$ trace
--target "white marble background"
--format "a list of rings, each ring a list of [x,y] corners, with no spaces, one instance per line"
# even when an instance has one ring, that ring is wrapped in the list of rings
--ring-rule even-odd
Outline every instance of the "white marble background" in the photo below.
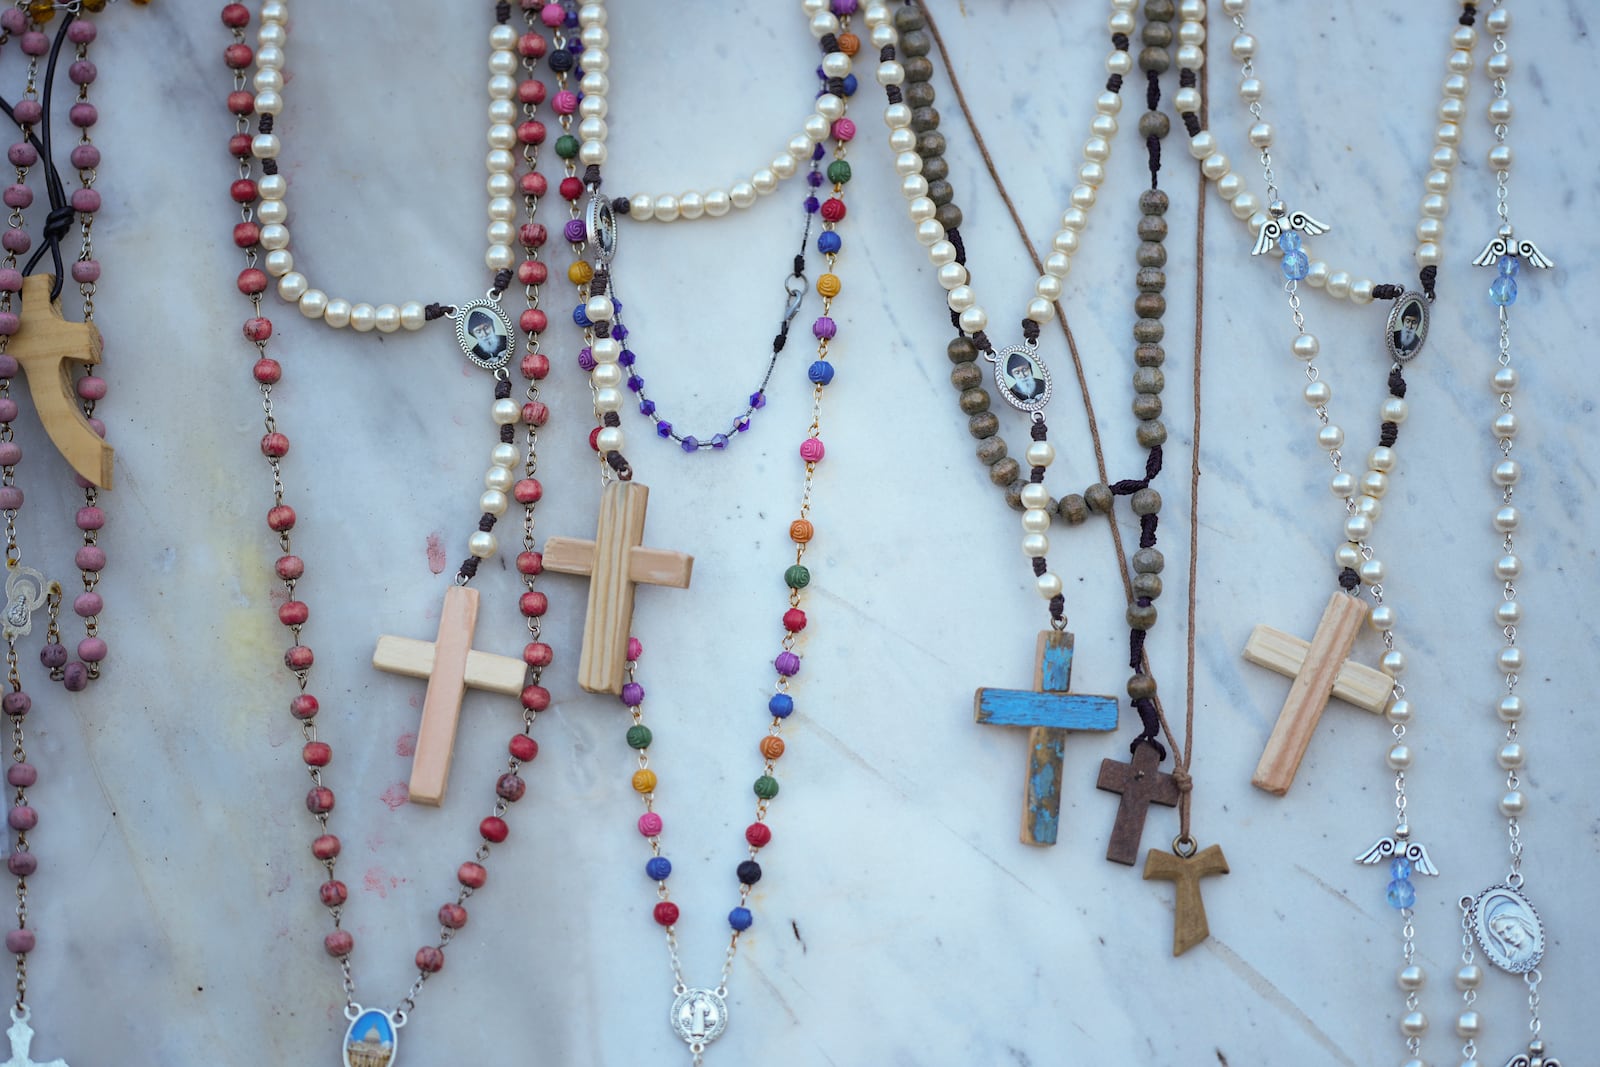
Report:
[[[1204,885],[1212,939],[1171,959],[1172,889],[1102,860],[1116,799],[1093,788],[1099,759],[1123,753],[1130,728],[1070,745],[1060,845],[1031,850],[1015,840],[1025,738],[971,722],[975,686],[1026,686],[1042,611],[1017,548],[1019,523],[987,481],[948,385],[943,302],[894,189],[871,64],[862,62],[833,356],[839,375],[825,397],[804,656],[765,868],[731,984],[731,1023],[710,1064],[1399,1063],[1399,920],[1382,899],[1386,875],[1351,858],[1391,826],[1387,731],[1373,718],[1331,709],[1289,798],[1271,799],[1247,781],[1288,682],[1242,663],[1238,650],[1258,620],[1308,635],[1322,607],[1339,524],[1271,263],[1247,261],[1245,235],[1213,196],[1207,206],[1196,695],[1195,833],[1224,847],[1233,873]],[[109,497],[105,680],[73,702],[28,671],[42,866],[32,885],[34,1053],[75,1064],[338,1063],[342,997],[325,930],[270,573],[269,488],[232,244],[220,4],[164,0],[100,17],[102,323],[119,485]],[[378,633],[430,637],[446,579],[427,565],[430,536],[460,557],[489,440],[485,385],[443,335],[338,334],[278,307],[279,408],[315,649],[362,1003],[393,1006],[469,852],[516,716],[500,698],[471,697],[443,809],[393,804],[423,687],[367,666]],[[1513,218],[1560,266],[1523,282],[1515,316],[1527,574],[1527,880],[1551,939],[1540,993],[1550,1051],[1573,1065],[1594,1047],[1600,815],[1592,775],[1596,477],[1591,459],[1595,180],[1589,15],[1584,6],[1513,4]],[[402,1064],[685,1062],[665,1023],[671,981],[644,865],[620,706],[575,689],[584,583],[551,575],[545,634],[558,651],[529,788],[463,931],[402,1034]],[[1417,931],[1431,1063],[1456,1062],[1457,899],[1503,876],[1492,532],[1489,274],[1464,265],[1494,230],[1482,84],[1471,99],[1431,345],[1413,366],[1401,466],[1377,535],[1418,707],[1412,817],[1445,874],[1419,883]],[[687,978],[710,985],[721,960],[777,642],[807,407],[811,299],[752,431],[725,454],[686,459],[628,414],[636,471],[653,489],[648,541],[698,556],[691,590],[642,592],[637,614]],[[292,29],[284,169],[292,178],[294,252],[318,285],[354,298],[461,300],[481,292],[483,46],[493,5],[301,4]],[[1252,10],[1285,196],[1335,226],[1316,254],[1410,280],[1412,231],[1455,3],[1337,3]],[[795,4],[646,4],[614,2],[611,193],[729,184],[785,143],[806,110],[814,49]],[[627,225],[617,276],[653,394],[682,425],[720,423],[760,378],[797,229],[799,191],[786,188],[748,213],[689,226]],[[1102,4],[931,0],[998,165],[1035,241],[1048,242],[1069,186],[1106,50]],[[1116,477],[1139,460],[1127,417],[1139,91],[1130,85],[1123,139],[1065,296]],[[1164,595],[1150,649],[1170,709],[1182,707],[1195,171],[1174,137],[1163,181],[1172,194]],[[566,285],[549,286],[552,424],[542,435],[540,535],[591,531],[596,498]],[[1055,531],[1051,562],[1067,579],[1080,691],[1120,693],[1127,631],[1105,525]],[[1033,277],[941,75],[935,80],[974,274],[1000,322],[1017,315]],[[1383,392],[1379,313],[1317,295],[1305,301],[1340,420],[1364,443]],[[60,572],[70,561],[72,493],[25,415],[23,553]],[[1091,482],[1083,411],[1053,327],[1045,348],[1063,386],[1051,407],[1060,492]],[[1525,1040],[1522,984],[1494,973],[1484,992],[1483,1062],[1502,1064]],[[510,576],[486,565],[480,647],[513,655],[523,641]],[[1216,128],[1241,168],[1248,157],[1230,62],[1211,71]],[[1157,810],[1144,845],[1165,847],[1177,821]]]

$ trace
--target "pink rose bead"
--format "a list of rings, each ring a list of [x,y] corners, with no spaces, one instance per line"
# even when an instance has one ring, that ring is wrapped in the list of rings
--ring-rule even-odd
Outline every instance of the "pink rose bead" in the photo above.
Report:
[[[664,824],[660,816],[653,812],[648,812],[640,816],[637,824],[639,832],[646,837],[651,837],[661,834]]]
[[[823,445],[819,438],[807,438],[801,445],[799,450],[801,458],[807,462],[815,462],[821,460],[826,452]]]

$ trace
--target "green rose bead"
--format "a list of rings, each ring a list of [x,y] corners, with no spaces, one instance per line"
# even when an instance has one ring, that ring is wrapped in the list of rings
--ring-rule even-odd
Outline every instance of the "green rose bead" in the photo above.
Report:
[[[789,588],[800,589],[805,587],[809,584],[810,576],[808,568],[798,563],[787,568],[784,573],[784,579]]]
[[[839,184],[849,183],[852,175],[851,166],[846,160],[835,160],[828,165],[826,172],[827,179],[830,183]]]
[[[576,138],[571,135],[564,134],[557,139],[554,147],[557,155],[563,159],[573,159],[578,154],[579,144]]]
[[[642,725],[634,725],[627,730],[626,739],[628,746],[635,749],[645,749],[652,743],[652,732],[646,727]]]
[[[779,791],[779,786],[777,780],[770,776],[763,775],[756,780],[753,787],[755,794],[762,799],[770,799],[776,796]]]

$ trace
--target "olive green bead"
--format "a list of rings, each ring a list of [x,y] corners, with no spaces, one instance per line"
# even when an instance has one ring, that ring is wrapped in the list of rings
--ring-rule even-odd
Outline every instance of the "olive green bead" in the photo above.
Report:
[[[649,728],[642,725],[633,725],[626,731],[626,743],[633,749],[646,749],[652,742],[652,733]]]
[[[936,91],[929,81],[914,81],[904,84],[902,91],[903,102],[913,108],[928,107],[933,105],[936,99]]]
[[[1024,510],[1020,494],[1023,483],[1017,482],[1005,488],[1004,497],[1007,506],[1014,511],[1020,512]]]
[[[1147,597],[1153,600],[1159,598],[1163,588],[1161,579],[1159,575],[1148,573],[1142,573],[1133,575],[1131,584],[1136,597]]]
[[[1132,380],[1134,389],[1137,393],[1150,394],[1159,394],[1164,388],[1164,374],[1159,368],[1147,367],[1140,367],[1135,370]]]
[[[1164,336],[1164,327],[1159,320],[1146,318],[1137,320],[1133,329],[1133,336],[1136,341],[1142,344],[1160,342]]]
[[[784,581],[792,589],[802,589],[809,585],[810,578],[809,569],[799,563],[786,568],[784,575]]]
[[[936,130],[940,123],[940,115],[937,108],[929,107],[912,109],[911,116],[911,128],[918,133]]]
[[[949,170],[948,162],[942,157],[933,157],[924,160],[921,174],[930,183],[948,178]]]
[[[1163,267],[1167,259],[1167,254],[1163,244],[1154,242],[1142,242],[1137,249],[1136,260],[1141,267]]]
[[[779,785],[776,779],[767,775],[762,775],[755,780],[753,787],[754,794],[764,800],[772,799],[779,793]]]
[[[979,387],[962,391],[959,397],[958,402],[963,413],[969,415],[976,415],[989,409],[990,405],[990,398],[988,393]]]
[[[1138,367],[1159,367],[1164,363],[1165,355],[1164,350],[1159,344],[1140,344],[1135,351],[1135,362]]]
[[[1165,214],[1169,205],[1169,200],[1166,193],[1158,189],[1145,190],[1140,196],[1139,205],[1141,213],[1145,215],[1158,215]]]
[[[976,450],[977,457],[987,466],[991,466],[1007,457],[1008,447],[1003,439],[997,436],[980,442]]]
[[[1135,491],[1131,498],[1131,506],[1134,513],[1141,516],[1159,513],[1162,504],[1162,500],[1159,492],[1149,487],[1145,487]]]
[[[989,468],[989,479],[996,485],[1002,487],[1009,486],[1021,476],[1021,465],[1013,458],[1007,457],[997,462]]]
[[[1147,631],[1153,627],[1157,618],[1157,610],[1154,605],[1148,605],[1130,604],[1125,613],[1125,620],[1130,628]]]
[[[1163,216],[1146,215],[1141,217],[1137,227],[1138,235],[1142,241],[1163,241],[1168,234],[1168,227]]]
[[[895,9],[893,15],[894,28],[902,35],[924,29],[926,24],[921,10],[916,5],[905,5]]]
[[[933,66],[931,60],[925,57],[912,57],[903,61],[902,65],[904,72],[905,82],[909,84],[926,83],[930,81],[933,75]]]
[[[1136,287],[1142,292],[1162,292],[1166,285],[1166,277],[1164,271],[1158,268],[1146,267],[1140,269],[1136,276]]]
[[[953,367],[950,376],[950,381],[955,388],[963,391],[975,388],[981,385],[985,377],[983,369],[972,362],[962,362]]]
[[[945,137],[934,129],[918,134],[915,144],[915,149],[916,154],[925,158],[945,155],[947,145]]]
[[[1151,394],[1137,394],[1131,404],[1131,411],[1137,419],[1146,421],[1158,419],[1163,411],[1163,403],[1159,395]]]
[[[953,188],[948,181],[929,181],[927,195],[938,207],[950,203],[953,198]]]
[[[972,363],[977,357],[978,351],[975,344],[968,338],[964,336],[953,338],[947,346],[947,355],[950,361],[955,364]]]
[[[970,416],[968,423],[969,432],[974,438],[983,439],[995,436],[998,432],[999,426],[998,418],[991,412],[987,411]]]
[[[1167,439],[1167,432],[1164,424],[1159,420],[1148,420],[1140,423],[1136,431],[1136,439],[1140,446],[1148,449],[1163,445]]]
[[[571,135],[564,134],[557,138],[554,148],[557,156],[563,159],[571,159],[576,157],[579,149],[579,144],[576,138]]]
[[[1058,506],[1058,513],[1062,519],[1070,525],[1080,525],[1088,519],[1089,511],[1085,500],[1082,495],[1073,493],[1063,496],[1060,500]]]
[[[1132,557],[1132,566],[1137,573],[1158,574],[1164,569],[1164,557],[1157,548],[1139,548]]]
[[[1090,510],[1099,514],[1108,514],[1114,507],[1114,497],[1109,487],[1102,483],[1095,483],[1087,488],[1083,495],[1085,502]]]
[[[937,207],[934,219],[948,231],[958,229],[964,219],[961,210],[954,203],[948,203]]]
[[[1155,22],[1167,22],[1172,20],[1176,13],[1172,0],[1146,0],[1144,11],[1147,20]]]
[[[843,185],[851,180],[852,172],[850,164],[844,160],[835,160],[828,165],[826,172],[827,179],[830,183]]]
[[[1165,47],[1155,46],[1147,46],[1140,51],[1138,58],[1139,67],[1142,71],[1161,73],[1167,71],[1170,67],[1171,59],[1170,54]],[[1155,134],[1159,137],[1165,134]]]
[[[927,56],[932,48],[932,39],[928,33],[919,30],[902,34],[899,41],[898,54],[903,57]]]
[[[1172,43],[1173,37],[1172,28],[1163,21],[1146,21],[1142,34],[1143,43],[1151,47],[1164,48]]]
[[[1155,680],[1147,674],[1139,673],[1130,677],[1126,686],[1129,697],[1134,700],[1150,699],[1154,697],[1157,691],[1157,686]]]
[[[1142,318],[1158,319],[1164,315],[1167,306],[1164,297],[1158,293],[1142,293],[1135,298],[1134,307],[1136,314]]]

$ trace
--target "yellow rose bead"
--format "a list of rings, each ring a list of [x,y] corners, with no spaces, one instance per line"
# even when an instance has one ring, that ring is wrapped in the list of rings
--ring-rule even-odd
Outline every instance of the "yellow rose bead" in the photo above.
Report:
[[[567,274],[570,282],[575,285],[586,285],[592,280],[594,272],[592,267],[589,263],[579,260],[570,265]]]
[[[831,298],[839,294],[841,287],[841,282],[837,275],[830,273],[825,273],[818,278],[816,285],[817,293],[826,298]]]
[[[632,777],[632,786],[637,793],[646,794],[653,792],[657,783],[657,776],[651,769],[640,769]]]

